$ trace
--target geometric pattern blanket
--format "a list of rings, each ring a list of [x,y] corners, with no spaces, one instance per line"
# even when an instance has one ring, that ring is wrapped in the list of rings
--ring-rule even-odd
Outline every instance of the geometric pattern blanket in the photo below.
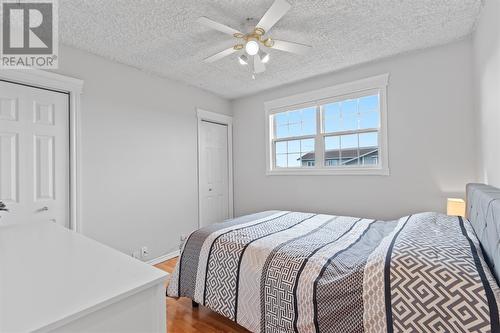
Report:
[[[188,297],[234,321],[253,332],[490,332],[500,332],[499,315],[500,290],[483,257],[480,245],[469,222],[461,218],[432,213],[421,213],[389,222],[357,218],[282,211],[257,215],[253,218],[219,223],[193,232],[185,242],[167,290],[169,297]]]

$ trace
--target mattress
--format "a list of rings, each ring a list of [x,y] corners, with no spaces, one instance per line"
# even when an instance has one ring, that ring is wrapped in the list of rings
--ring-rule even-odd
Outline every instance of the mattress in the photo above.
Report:
[[[197,230],[190,235],[184,245],[167,290],[169,297],[188,297],[232,320],[253,332],[422,332],[440,331],[457,332],[500,332],[498,308],[499,289],[483,258],[479,243],[468,220],[434,213],[422,213],[387,222],[361,218],[285,211],[270,211],[243,217]]]

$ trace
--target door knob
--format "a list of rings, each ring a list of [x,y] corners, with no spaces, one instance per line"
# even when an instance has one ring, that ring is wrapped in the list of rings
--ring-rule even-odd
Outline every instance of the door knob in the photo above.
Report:
[[[46,206],[43,207],[39,210],[43,212],[43,211],[47,211],[50,209]]]
[[[212,191],[212,188],[207,189],[210,191]]]

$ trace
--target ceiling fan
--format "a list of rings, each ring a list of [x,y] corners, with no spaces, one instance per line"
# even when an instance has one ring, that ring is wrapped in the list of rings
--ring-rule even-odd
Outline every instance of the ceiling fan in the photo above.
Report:
[[[255,80],[255,74],[261,73],[266,70],[265,63],[269,62],[270,56],[261,47],[299,54],[305,54],[313,47],[298,43],[274,39],[269,36],[269,31],[287,12],[292,7],[286,0],[276,0],[256,25],[249,28],[247,33],[239,31],[228,26],[205,17],[199,17],[198,22],[208,27],[233,36],[239,41],[234,46],[219,52],[204,59],[204,62],[209,63],[217,61],[236,52],[244,51],[238,58],[240,65],[250,65],[254,71],[252,76]],[[246,19],[251,23],[253,19]]]

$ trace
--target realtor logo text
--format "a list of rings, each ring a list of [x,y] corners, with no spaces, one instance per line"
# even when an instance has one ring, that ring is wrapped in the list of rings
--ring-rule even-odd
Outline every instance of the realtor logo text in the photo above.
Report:
[[[0,68],[4,69],[29,68],[57,68],[58,64],[58,58],[57,54],[58,48],[58,19],[57,4],[56,0],[49,0],[24,2],[5,0],[1,2],[2,8],[2,28],[1,55]]]

